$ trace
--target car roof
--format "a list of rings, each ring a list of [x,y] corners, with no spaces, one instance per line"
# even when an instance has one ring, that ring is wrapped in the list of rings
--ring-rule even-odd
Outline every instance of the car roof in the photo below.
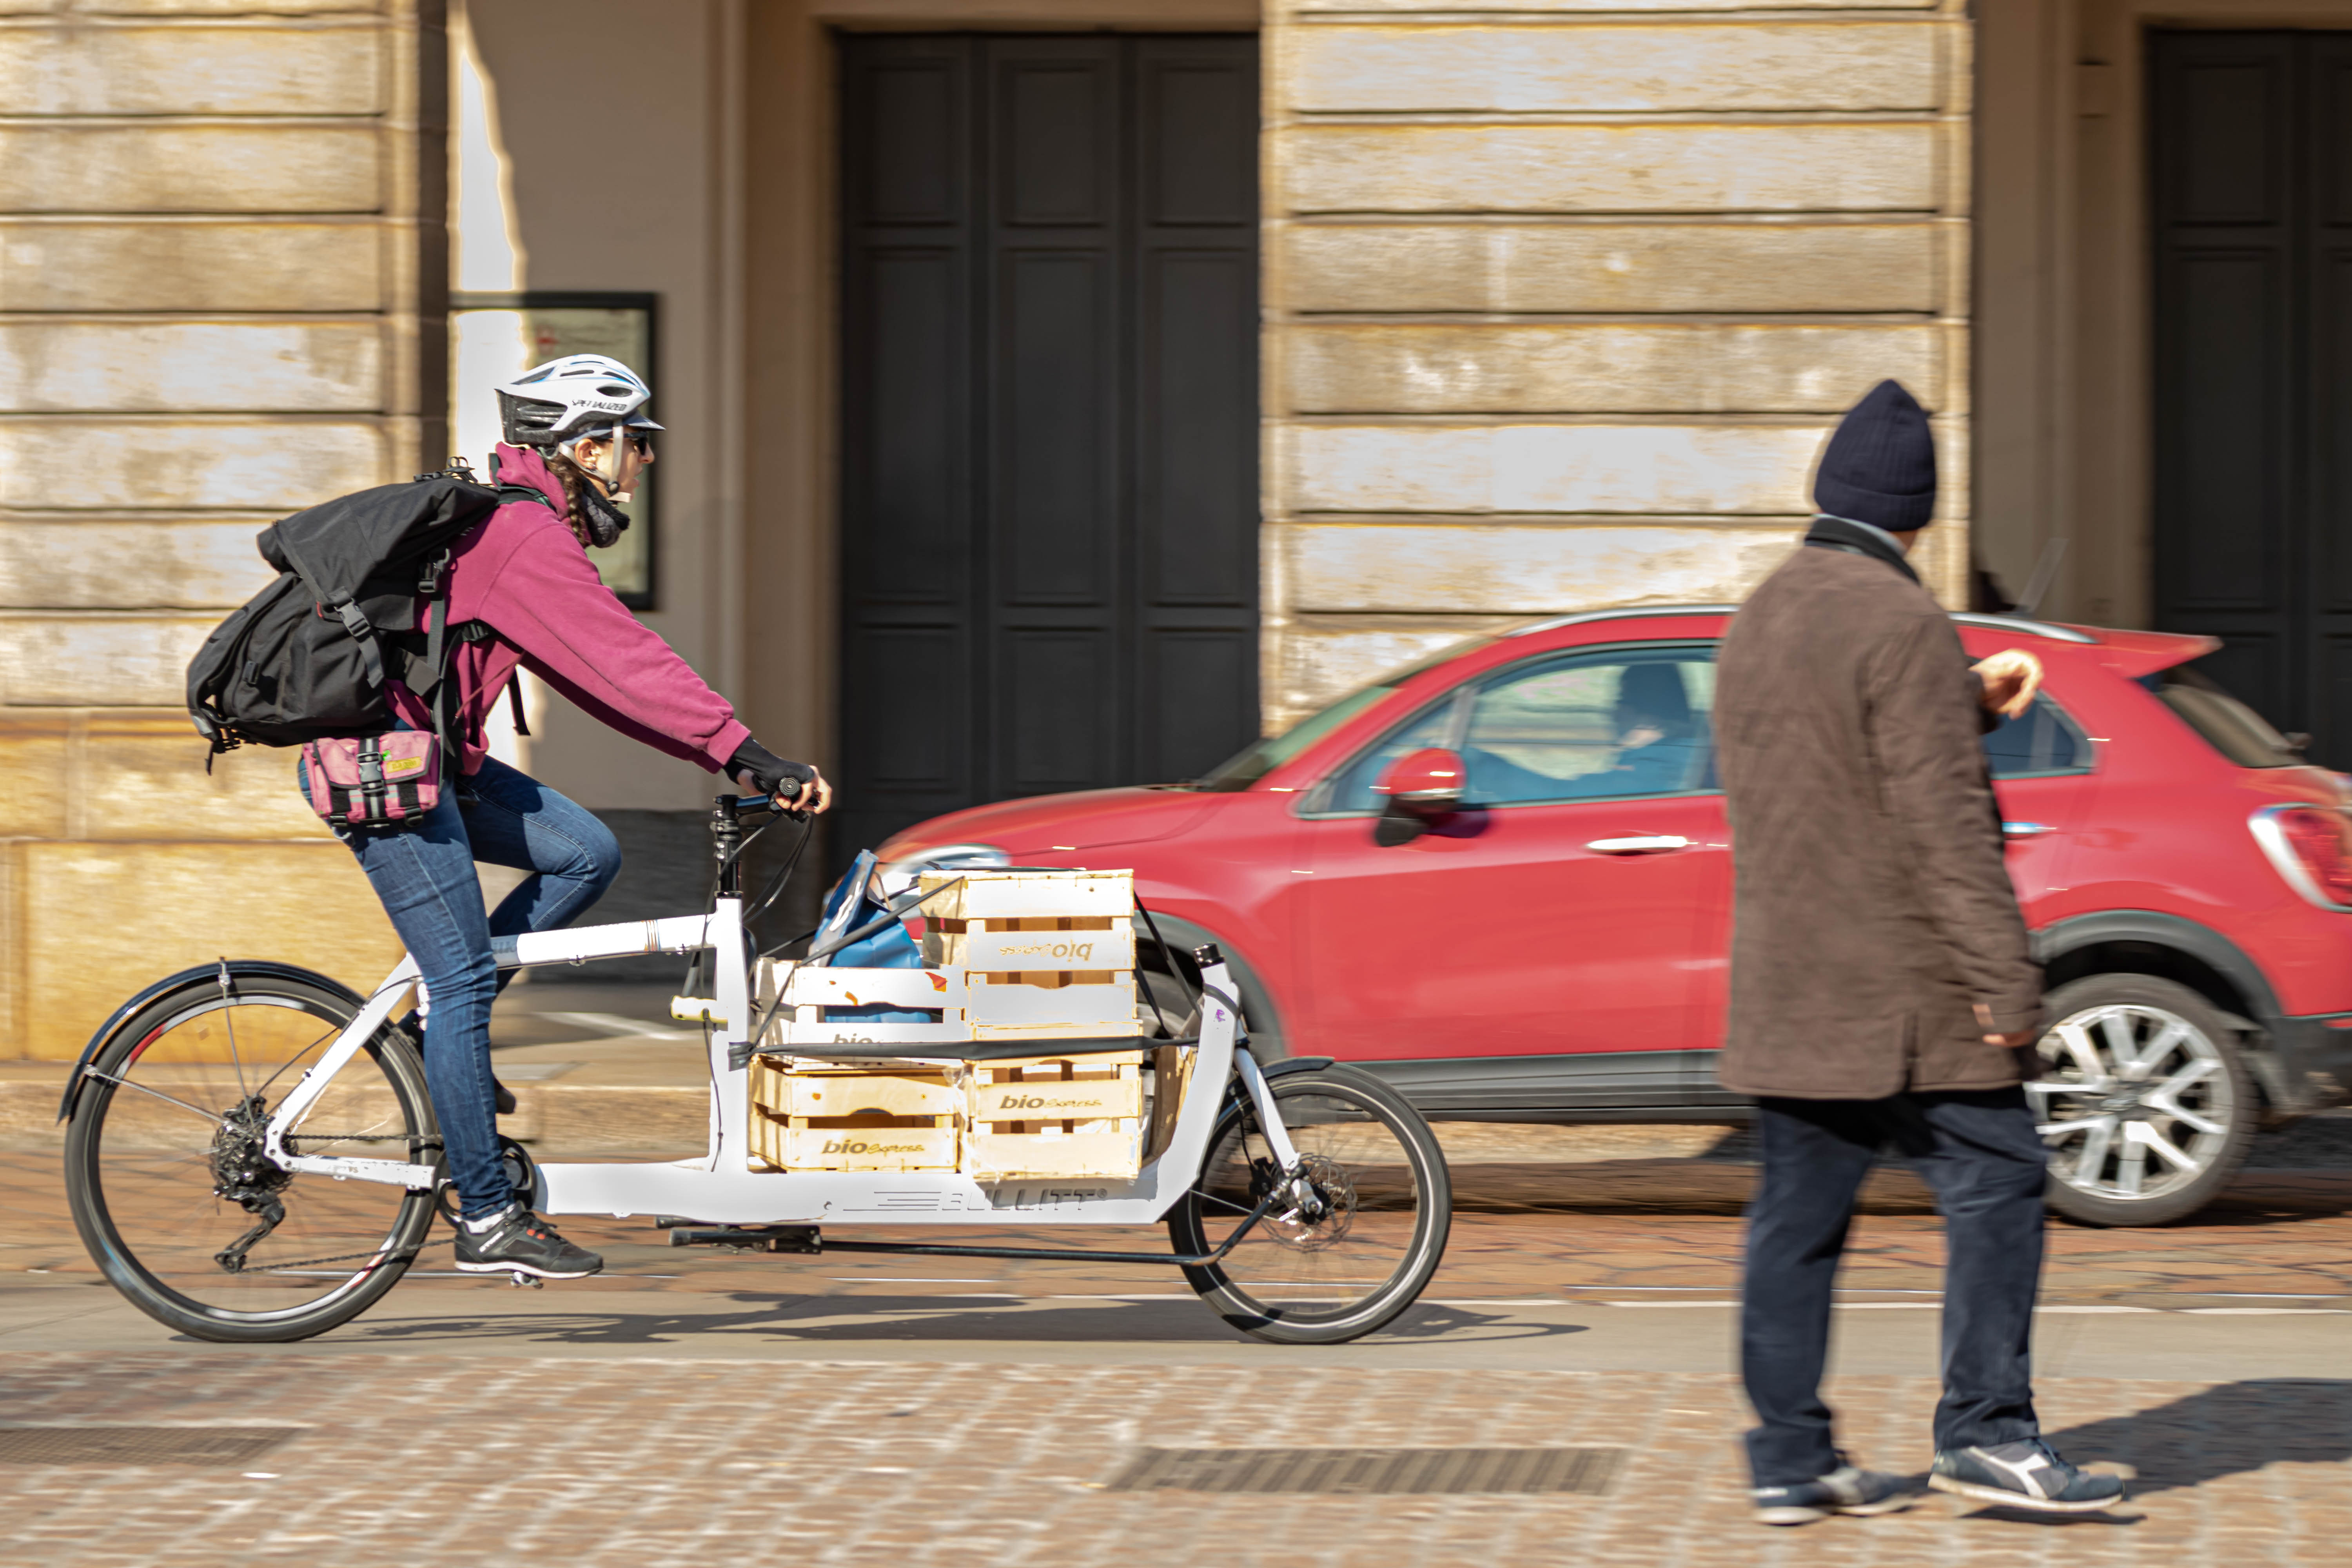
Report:
[[[2104,648],[2101,662],[2127,678],[2136,678],[2201,657],[2222,646],[2217,637],[2195,635],[2096,627],[2042,621],[2012,614],[1953,612],[1950,618],[1960,626]],[[1641,605],[1593,610],[1531,619],[1499,633],[1502,638],[1517,638],[1582,625],[1634,619],[1732,616],[1740,606],[1729,603]]]
[[[1412,704],[1427,699],[1433,686],[1449,687],[1513,663],[1528,653],[1572,652],[1580,639],[1571,638],[1549,647],[1513,647],[1517,640],[1586,626],[1599,630],[1617,622],[1728,620],[1740,606],[1721,603],[1646,605],[1598,609],[1530,618],[1425,661],[1397,690],[1412,692]],[[1979,645],[1990,636],[2033,638],[2080,650],[2118,675],[2131,679],[2197,658],[2221,646],[2217,638],[2177,634],[2120,630],[2035,620],[2014,616],[1958,611],[1950,618]],[[1334,756],[1349,752],[1395,720],[1395,709],[1385,700],[1360,712],[1264,776],[1268,779],[1319,774]],[[1661,627],[1658,637],[1668,638],[1686,633]],[[1720,636],[1720,627],[1701,635]]]

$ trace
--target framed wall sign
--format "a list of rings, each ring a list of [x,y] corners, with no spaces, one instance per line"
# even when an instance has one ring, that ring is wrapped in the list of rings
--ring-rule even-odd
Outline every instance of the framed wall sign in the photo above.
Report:
[[[500,440],[500,424],[494,385],[551,359],[576,353],[600,353],[625,363],[658,388],[656,297],[649,292],[531,291],[501,294],[456,293],[450,298],[451,429],[454,450],[467,457],[487,479],[487,458]],[[660,463],[655,463],[625,508],[632,522],[613,547],[587,551],[608,586],[633,610],[656,608]]]

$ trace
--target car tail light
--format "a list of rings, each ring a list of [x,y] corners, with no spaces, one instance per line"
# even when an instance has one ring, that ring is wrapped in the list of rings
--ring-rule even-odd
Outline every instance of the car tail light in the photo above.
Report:
[[[2256,813],[2252,825],[2258,841],[2282,877],[2306,900],[2325,908],[2352,910],[2352,820],[2340,809],[2310,805],[2268,806]]]

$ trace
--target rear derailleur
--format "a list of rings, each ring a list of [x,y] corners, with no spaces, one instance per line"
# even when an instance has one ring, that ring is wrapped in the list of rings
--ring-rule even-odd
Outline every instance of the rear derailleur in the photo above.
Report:
[[[215,1137],[210,1154],[217,1198],[237,1204],[257,1219],[254,1226],[215,1256],[215,1261],[226,1274],[243,1273],[249,1249],[277,1228],[287,1216],[278,1194],[291,1179],[291,1173],[269,1160],[264,1149],[269,1112],[262,1096],[256,1093],[225,1114]]]

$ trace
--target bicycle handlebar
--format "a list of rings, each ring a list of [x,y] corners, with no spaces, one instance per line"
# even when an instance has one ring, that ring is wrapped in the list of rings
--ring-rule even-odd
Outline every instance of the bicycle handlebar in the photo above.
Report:
[[[761,795],[732,796],[733,809],[739,812],[766,809],[779,811],[788,811],[803,794],[803,787],[795,783],[788,792],[781,789]]]

